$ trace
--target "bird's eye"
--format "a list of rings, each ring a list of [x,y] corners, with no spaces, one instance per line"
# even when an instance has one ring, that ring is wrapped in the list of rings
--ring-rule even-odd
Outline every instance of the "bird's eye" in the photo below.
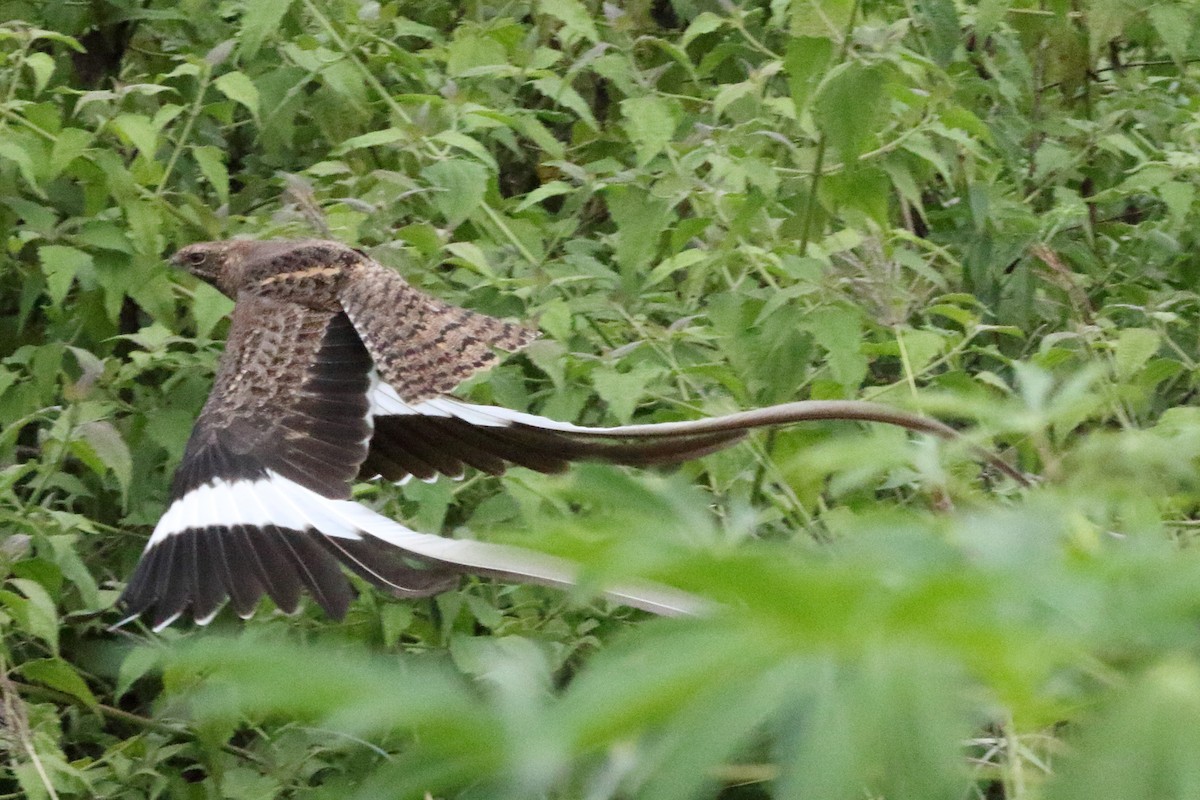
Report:
[[[200,251],[195,251],[187,254],[186,259],[189,264],[197,266],[205,262],[207,257],[205,253]]]

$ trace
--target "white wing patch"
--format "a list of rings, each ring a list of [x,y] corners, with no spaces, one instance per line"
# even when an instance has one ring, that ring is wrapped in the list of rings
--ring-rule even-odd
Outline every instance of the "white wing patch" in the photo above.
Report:
[[[183,531],[225,526],[273,527],[302,531],[315,530],[327,536],[353,540],[374,537],[414,555],[502,577],[513,577],[553,586],[570,587],[578,584],[580,567],[570,561],[550,555],[499,544],[455,539],[414,531],[354,501],[330,499],[270,471],[263,479],[230,481],[217,480],[189,492],[173,503],[156,527],[150,541],[149,548]],[[625,604],[664,615],[698,614],[710,609],[711,605],[695,595],[661,586],[633,583],[603,588],[603,594]]]

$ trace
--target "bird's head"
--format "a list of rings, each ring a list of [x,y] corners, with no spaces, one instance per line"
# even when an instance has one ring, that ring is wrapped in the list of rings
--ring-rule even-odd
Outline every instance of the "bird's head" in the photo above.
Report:
[[[205,241],[179,249],[170,259],[170,265],[186,270],[206,282],[210,283],[227,294],[233,294],[227,289],[229,266],[229,242]]]
[[[171,257],[170,264],[187,271],[212,285],[229,297],[236,300],[240,290],[272,284],[291,273],[297,273],[302,277],[315,268],[319,274],[365,260],[365,254],[336,242],[308,239],[293,240],[237,240],[202,242],[185,246]]]

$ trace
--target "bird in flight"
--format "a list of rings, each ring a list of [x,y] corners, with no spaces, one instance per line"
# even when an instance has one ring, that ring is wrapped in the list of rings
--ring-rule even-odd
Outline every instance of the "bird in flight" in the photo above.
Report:
[[[424,597],[452,588],[464,573],[561,586],[573,585],[579,568],[567,560],[520,548],[416,532],[349,498],[355,480],[460,477],[468,467],[495,475],[514,464],[543,472],[561,472],[573,460],[590,459],[629,465],[672,463],[707,454],[742,439],[751,428],[815,419],[856,419],[889,423],[945,437],[957,434],[939,422],[871,403],[802,401],[701,420],[602,428],[584,427],[507,409],[464,402],[448,394],[463,380],[498,361],[498,351],[516,352],[538,337],[531,329],[451,305],[424,294],[359,250],[327,240],[205,242],[183,247],[171,260],[235,300],[229,335],[213,389],[198,418],[170,490],[169,503],[118,603],[130,619],[143,616],[157,631],[189,612],[197,623],[209,623],[227,600],[239,616],[250,617],[265,594],[284,612],[295,612],[305,591],[333,618],[343,617],[354,594],[342,567],[397,596]],[[701,598],[662,585],[632,584],[603,587],[605,596],[659,614],[696,613],[707,605]],[[983,456],[1018,481],[1024,479],[998,458]]]

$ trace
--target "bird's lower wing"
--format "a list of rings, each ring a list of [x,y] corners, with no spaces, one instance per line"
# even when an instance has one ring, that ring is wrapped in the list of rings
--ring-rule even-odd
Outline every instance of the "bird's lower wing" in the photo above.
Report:
[[[580,566],[561,558],[509,546],[418,533],[354,501],[329,498],[269,470],[256,480],[217,481],[176,501],[158,526],[121,602],[132,615],[149,611],[155,630],[167,626],[191,606],[197,622],[207,624],[228,594],[239,616],[250,616],[263,593],[285,612],[295,611],[305,590],[333,617],[343,617],[353,594],[335,562],[340,561],[365,578],[402,596],[425,596],[449,589],[463,573],[562,587],[578,584]],[[651,584],[602,586],[602,593],[618,602],[663,615],[698,613],[707,607],[706,601],[684,592]]]
[[[400,595],[428,595],[456,584],[458,574],[436,565],[413,563],[382,544],[329,535],[283,503],[293,485],[314,496],[341,500],[350,496],[350,483],[365,457],[372,424],[367,396],[372,361],[345,315],[310,311],[295,305],[252,296],[239,298],[229,340],[213,391],[193,431],[172,486],[168,509],[157,525],[118,603],[131,617],[145,615],[157,629],[189,611],[198,622],[208,622],[228,598],[237,613],[249,617],[265,594],[287,613],[295,610],[306,590],[333,617],[343,616],[354,594],[338,562],[376,584]]]

